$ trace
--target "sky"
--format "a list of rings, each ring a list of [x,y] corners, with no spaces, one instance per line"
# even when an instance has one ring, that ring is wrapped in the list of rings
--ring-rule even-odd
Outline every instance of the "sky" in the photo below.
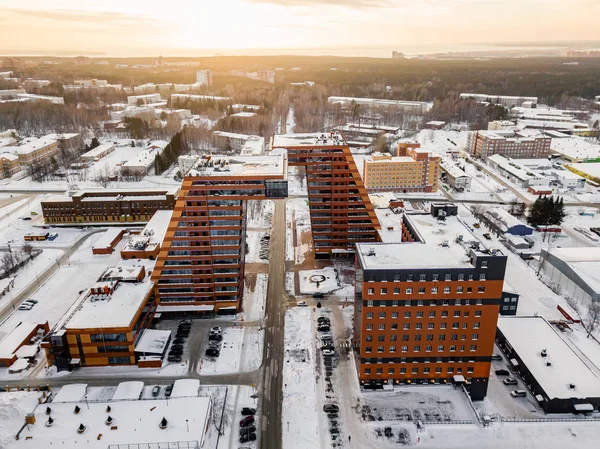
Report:
[[[161,0],[20,0],[0,0],[0,54],[69,53],[93,54],[97,52],[112,56],[159,55],[233,53],[238,49],[262,54],[262,49],[271,49],[272,53],[284,53],[307,48],[309,53],[334,54],[329,49],[344,49],[349,53],[363,54],[373,48],[395,49],[409,53],[467,49],[458,44],[470,44],[470,48],[491,42],[589,40],[600,40],[600,0]]]

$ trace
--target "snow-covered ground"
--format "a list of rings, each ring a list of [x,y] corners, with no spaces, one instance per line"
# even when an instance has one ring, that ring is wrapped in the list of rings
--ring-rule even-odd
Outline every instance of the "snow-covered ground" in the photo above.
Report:
[[[286,260],[293,260],[300,265],[305,259],[305,253],[312,251],[312,240],[310,214],[308,204],[308,200],[303,198],[297,198],[293,199],[288,199],[286,203]],[[293,237],[294,235],[294,223],[295,225],[296,245],[294,245]]]
[[[269,232],[248,230],[246,233],[246,242],[248,251],[245,256],[245,263],[268,263],[269,253]]]
[[[31,412],[35,408],[38,403],[38,398],[42,397],[42,393],[36,392],[16,391],[18,392],[0,393],[0,421],[3,423],[0,426],[0,448],[7,448],[10,443],[14,441],[16,434],[24,424],[24,419],[26,414]]]
[[[348,267],[344,265],[339,265],[337,263],[335,267],[326,267],[320,270],[307,270],[299,272],[300,282],[300,294],[311,294],[318,293],[332,294],[342,298],[346,297],[351,301],[354,294],[354,286],[349,283],[345,283],[343,278],[340,274],[341,269],[347,269]]]
[[[256,274],[256,282],[253,289],[248,288],[248,285],[244,290],[243,307],[243,311],[239,316],[246,321],[255,321],[260,320],[264,317],[267,292],[268,274],[262,273]]]
[[[285,288],[287,292],[291,295],[295,295],[295,279],[294,281],[295,276],[293,272],[286,272],[285,275],[286,275],[285,282]]]
[[[304,174],[304,169],[301,167],[289,167],[288,172],[288,194],[291,196],[308,196],[306,180],[306,176]]]
[[[199,375],[208,375],[244,372],[256,370],[261,366],[262,359],[264,332],[257,327],[228,327],[224,329],[219,358],[214,358],[203,356],[198,368]]]
[[[283,370],[282,439],[284,449],[302,449],[322,447],[320,441],[318,419],[318,399],[317,386],[315,380],[315,352],[312,326],[311,311],[307,308],[292,308],[287,311],[285,317],[285,333],[284,342],[285,350]]]
[[[271,200],[251,200],[247,202],[247,210],[246,214],[247,222],[247,229],[267,229],[271,227],[272,223],[272,216],[274,209],[274,202]]]

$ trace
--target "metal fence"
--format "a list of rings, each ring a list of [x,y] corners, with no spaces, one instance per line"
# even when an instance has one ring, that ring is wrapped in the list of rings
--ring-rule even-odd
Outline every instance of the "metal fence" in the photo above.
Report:
[[[588,422],[600,421],[600,417],[580,418],[514,418],[500,417],[500,420],[503,422],[523,423],[538,422],[542,423],[555,422]]]
[[[199,443],[196,439],[196,441],[188,441],[166,442],[143,443],[123,444],[113,444],[108,446],[107,449],[199,449],[200,447]]]
[[[444,425],[463,424],[474,424],[478,423],[474,420],[451,420],[449,421],[422,421],[420,422],[424,425]]]

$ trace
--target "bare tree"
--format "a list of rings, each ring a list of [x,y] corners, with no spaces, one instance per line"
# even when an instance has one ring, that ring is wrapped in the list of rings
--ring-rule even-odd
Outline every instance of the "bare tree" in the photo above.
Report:
[[[25,242],[21,248],[21,251],[25,257],[30,258],[31,258],[31,256],[33,251],[33,247],[30,242]]]
[[[600,302],[592,300],[587,308],[587,312],[586,317],[584,321],[587,332],[587,339],[594,332],[600,323]]]

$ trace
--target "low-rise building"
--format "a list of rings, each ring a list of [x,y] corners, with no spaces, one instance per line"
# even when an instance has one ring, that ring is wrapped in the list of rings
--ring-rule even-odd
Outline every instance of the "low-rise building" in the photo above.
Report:
[[[56,140],[45,137],[40,138],[31,138],[23,139],[17,146],[5,147],[2,150],[6,153],[12,153],[18,156],[20,165],[23,167],[28,167],[36,163],[43,163],[54,157],[58,152],[58,143]]]
[[[420,144],[399,143],[398,148],[398,156],[394,157],[389,154],[375,154],[365,157],[364,161],[363,176],[364,184],[368,191],[384,190],[402,192],[433,192],[437,192],[440,162],[440,156],[435,156],[430,152],[421,148]]]
[[[0,153],[0,179],[10,178],[21,170],[21,166],[19,161],[19,157],[15,154],[11,153]]]
[[[340,104],[344,106],[348,106],[354,103],[355,104],[370,107],[375,107],[396,108],[403,111],[420,115],[425,113],[428,109],[429,105],[425,102],[398,100],[379,99],[367,98],[345,97],[332,96],[328,98],[328,103],[333,104]]]
[[[265,142],[263,137],[243,134],[220,131],[213,131],[213,140],[216,147],[222,150],[229,151],[233,151],[244,156],[259,155],[263,154]]]
[[[531,105],[536,105],[538,101],[538,97],[515,96],[469,93],[460,93],[460,99],[472,99],[481,102],[501,105],[510,108],[523,105],[523,103],[527,102]]]
[[[471,185],[472,178],[462,169],[451,160],[446,158],[441,160],[440,166],[442,173],[442,178],[453,188],[457,190],[462,190],[469,189]]]
[[[110,228],[103,233],[97,241],[93,244],[92,249],[92,253],[96,255],[104,255],[111,254],[116,246],[122,238],[126,231],[125,229],[121,228]]]
[[[527,236],[533,234],[533,229],[519,220],[504,209],[497,207],[493,207],[484,212],[481,218],[491,229],[500,234],[504,234],[518,236]]]
[[[27,79],[23,81],[23,84],[26,89],[31,89],[42,88],[48,86],[52,83],[50,80]]]
[[[541,316],[515,316],[513,317],[499,317],[496,340],[509,359],[511,368],[517,371],[534,396],[540,407],[547,413],[587,413],[600,408],[600,379],[584,360],[571,343],[567,343],[554,327]]]
[[[147,259],[154,260],[157,258],[168,227],[172,216],[172,211],[168,210],[159,210],[153,216],[139,235],[131,235],[129,241],[121,250],[121,259]]]
[[[572,164],[567,166],[568,170],[569,170],[578,175],[591,181],[596,184],[600,184],[600,162],[594,162],[592,163],[580,163]]]
[[[19,322],[19,324],[5,334],[0,341],[0,367],[10,367],[20,359],[25,359],[34,358],[36,353],[34,347],[30,346],[32,338],[40,335],[42,336],[49,332],[49,327],[48,322],[42,323],[37,323]],[[24,365],[23,369],[30,365],[27,359],[20,362]],[[32,347],[34,350],[33,355],[26,350]],[[20,354],[21,347],[23,349]]]
[[[153,141],[143,150],[132,159],[123,164],[121,168],[122,173],[127,176],[133,176],[131,175],[142,176],[148,174],[148,172],[154,165],[155,160],[164,150],[169,143],[165,141]]]
[[[551,172],[552,177],[560,183],[561,187],[570,190],[580,190],[585,188],[586,184],[586,180],[584,177],[580,176],[575,173],[568,170],[557,170],[553,169]]]
[[[496,154],[487,158],[487,163],[505,178],[521,187],[526,188],[534,186],[548,186],[550,182],[550,179],[535,171],[529,169],[520,165],[518,160],[511,160],[499,154]]]
[[[0,90],[0,99],[1,101],[17,99],[19,94],[24,94],[26,93],[25,89],[19,88],[17,89],[10,89]]]
[[[87,163],[97,161],[107,155],[111,153],[115,150],[115,144],[103,144],[81,155],[80,158],[81,162]]]
[[[150,94],[145,94],[129,96],[127,98],[129,105],[146,105],[159,102],[162,100],[159,93],[152,93]]]
[[[517,131],[510,130],[502,131],[471,131],[468,136],[467,149],[473,156],[484,159],[496,154],[517,159],[524,158],[544,158],[549,156],[552,138],[540,133],[525,130]]]
[[[83,224],[120,223],[147,223],[157,210],[173,210],[179,189],[174,187],[164,189],[136,190],[118,189],[84,190],[78,191],[71,196],[63,195],[55,195],[41,202],[42,212],[46,224]]]
[[[152,94],[156,93],[157,89],[157,88],[156,84],[152,83],[147,83],[142,85],[134,86],[133,91],[136,95],[142,95]]]
[[[582,137],[564,136],[560,138],[552,138],[551,153],[558,156],[562,159],[566,161],[575,163],[580,162],[600,162],[600,145]]]

